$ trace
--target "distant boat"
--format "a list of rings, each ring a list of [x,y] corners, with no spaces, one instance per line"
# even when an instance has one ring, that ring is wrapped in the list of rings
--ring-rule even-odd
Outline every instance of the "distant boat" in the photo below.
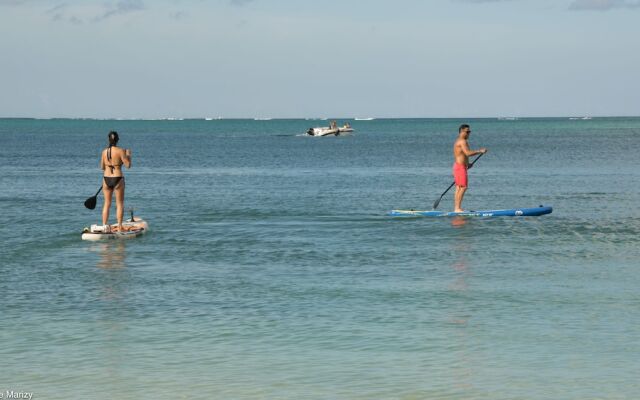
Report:
[[[358,117],[354,118],[354,120],[359,121],[370,121],[376,119],[371,117],[365,118],[356,118]]]
[[[498,117],[498,120],[511,121],[515,121],[519,119],[516,117]]]
[[[319,127],[311,128],[307,131],[307,135],[320,137],[327,136],[336,136],[347,135],[353,132],[354,130],[350,125],[346,124],[344,126],[332,128],[333,127]]]
[[[586,116],[584,117],[570,117],[569,120],[590,120],[593,118],[591,117]]]
[[[257,117],[259,118],[254,118],[254,120],[259,121],[265,121],[272,120],[272,118],[264,117]]]

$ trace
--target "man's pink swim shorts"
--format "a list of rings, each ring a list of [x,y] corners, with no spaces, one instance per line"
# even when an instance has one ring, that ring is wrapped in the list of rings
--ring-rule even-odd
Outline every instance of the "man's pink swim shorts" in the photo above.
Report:
[[[455,184],[456,186],[463,187],[467,187],[468,183],[467,168],[464,164],[454,163],[453,166],[453,173]]]

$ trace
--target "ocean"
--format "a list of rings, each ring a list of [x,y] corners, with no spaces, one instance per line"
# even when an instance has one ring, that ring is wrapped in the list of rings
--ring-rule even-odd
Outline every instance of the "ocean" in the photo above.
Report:
[[[0,238],[0,393],[26,392],[39,399],[633,399],[640,393],[640,194],[637,155],[640,151],[640,118],[523,118],[515,120],[481,119],[413,119],[337,120],[351,123],[356,132],[350,136],[317,138],[303,136],[307,128],[329,124],[318,120],[154,120],[0,119]],[[133,149],[133,167],[126,171],[126,207],[149,222],[149,233],[133,240],[99,243],[80,240],[82,228],[100,221],[102,194],[94,211],[82,205],[100,187],[99,155],[111,129],[120,132],[120,146]],[[469,188],[463,206],[469,210],[553,205],[551,215],[526,218],[392,218],[386,215],[393,208],[429,209],[451,182],[452,146],[460,123],[471,124],[471,148],[487,147],[489,151],[469,172]],[[443,199],[438,209],[452,210],[452,190]]]

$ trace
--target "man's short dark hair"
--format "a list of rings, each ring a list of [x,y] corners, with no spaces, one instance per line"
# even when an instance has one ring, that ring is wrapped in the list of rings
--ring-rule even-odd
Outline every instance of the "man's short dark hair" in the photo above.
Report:
[[[465,129],[466,129],[471,127],[467,124],[462,124],[459,128],[459,133],[461,132]]]

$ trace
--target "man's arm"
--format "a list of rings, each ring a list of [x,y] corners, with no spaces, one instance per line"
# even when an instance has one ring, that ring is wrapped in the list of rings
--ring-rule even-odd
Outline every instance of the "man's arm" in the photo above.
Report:
[[[467,157],[474,156],[474,155],[486,153],[487,149],[486,148],[482,148],[478,150],[471,150],[468,145],[468,141],[463,141],[461,145],[461,149],[463,152]]]

